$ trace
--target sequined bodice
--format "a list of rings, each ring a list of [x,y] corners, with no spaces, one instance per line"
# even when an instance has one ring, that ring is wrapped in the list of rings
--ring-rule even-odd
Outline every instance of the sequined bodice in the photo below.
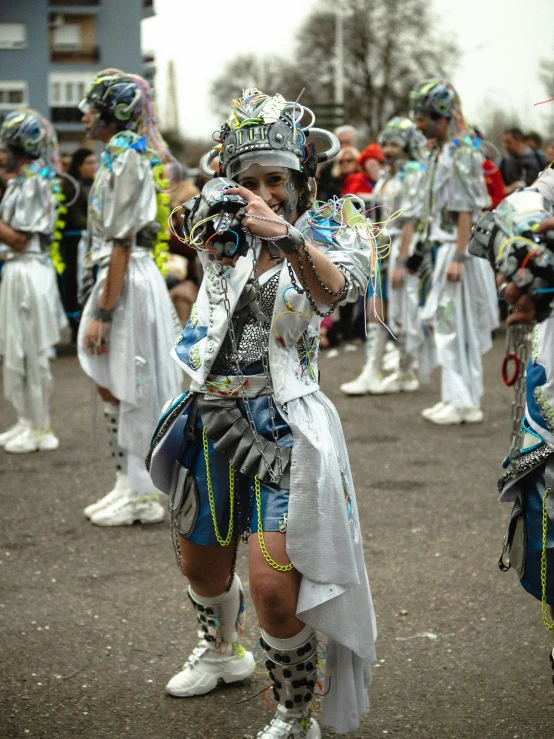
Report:
[[[238,346],[237,351],[240,368],[248,367],[261,361],[262,351],[268,352],[272,316],[276,298],[280,273],[278,272],[260,286],[261,302],[260,307],[263,315],[266,319],[256,317],[255,311],[250,304],[234,315],[232,319]],[[234,370],[236,366],[230,335],[228,331],[223,341],[219,352],[212,368],[212,372],[218,374],[224,374],[229,370]],[[246,310],[246,316],[241,312]]]

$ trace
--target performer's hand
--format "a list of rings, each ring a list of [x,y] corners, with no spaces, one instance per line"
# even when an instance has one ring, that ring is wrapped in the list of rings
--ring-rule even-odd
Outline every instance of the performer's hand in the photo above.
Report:
[[[536,233],[543,233],[547,231],[554,230],[554,216],[550,216],[552,217],[547,218],[539,224],[535,232]]]
[[[502,275],[498,275],[497,279],[497,283],[499,287],[499,293],[513,309],[506,319],[507,325],[518,324],[524,324],[531,323],[535,320],[536,316],[535,306],[532,297],[525,293],[512,282],[506,282]]]
[[[447,282],[461,282],[463,278],[464,271],[464,267],[462,263],[454,262],[453,261],[449,263],[446,272],[446,278]]]
[[[393,289],[400,289],[404,287],[406,269],[403,267],[396,267],[392,270],[391,279],[391,285]]]
[[[85,346],[91,355],[101,355],[107,352],[107,340],[109,329],[109,323],[105,323],[96,320],[92,320],[88,327],[85,334]]]
[[[248,189],[239,186],[235,188],[230,188],[226,192],[236,194],[243,198],[247,203],[245,216],[240,217],[243,224],[254,234],[262,238],[279,236],[287,234],[286,226],[275,223],[248,218],[249,214],[255,215],[274,220],[283,220],[280,216],[275,213],[260,196],[256,195]]]

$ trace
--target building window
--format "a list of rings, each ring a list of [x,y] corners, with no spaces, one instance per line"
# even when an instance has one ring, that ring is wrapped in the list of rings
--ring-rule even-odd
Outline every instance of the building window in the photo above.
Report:
[[[54,72],[49,75],[49,103],[51,108],[72,107],[76,108],[85,95],[88,88],[92,82],[94,75],[88,72],[76,72],[70,73]]]
[[[53,37],[53,47],[58,50],[76,50],[81,48],[81,27],[79,24],[65,23],[58,27],[54,28]]]
[[[26,24],[22,23],[0,23],[0,49],[21,49],[27,46]]]
[[[14,108],[26,106],[28,105],[28,92],[26,82],[20,81],[0,81],[0,110],[13,110]]]
[[[71,13],[49,13],[50,43],[50,61],[56,63],[95,63],[99,61],[99,50],[96,44],[96,16],[91,14]]]

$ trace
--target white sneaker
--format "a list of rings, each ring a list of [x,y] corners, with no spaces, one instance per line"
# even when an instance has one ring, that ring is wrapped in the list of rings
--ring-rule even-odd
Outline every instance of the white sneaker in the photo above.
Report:
[[[3,447],[8,442],[15,438],[25,431],[31,427],[30,422],[25,419],[19,419],[16,424],[1,434],[0,435],[0,446]]]
[[[114,526],[131,525],[137,520],[142,524],[159,523],[164,519],[165,513],[164,509],[158,501],[156,494],[137,497],[136,491],[129,491],[108,506],[93,514],[90,519],[93,524],[106,527]]]
[[[463,416],[460,408],[455,407],[450,404],[444,404],[441,409],[430,415],[425,417],[427,421],[429,421],[437,425],[460,425],[463,421]]]
[[[87,506],[83,512],[87,518],[91,518],[94,514],[107,507],[113,504],[126,494],[128,490],[128,479],[126,474],[118,471],[116,473],[116,482],[113,489],[96,502]]]
[[[213,690],[220,680],[230,683],[244,679],[252,675],[255,668],[255,662],[252,654],[237,643],[230,644],[225,642],[218,647],[201,639],[198,645],[193,651],[184,666],[183,670],[174,676],[166,686],[166,691],[176,697],[190,697],[204,694]],[[226,647],[225,654],[221,653],[222,647]]]
[[[462,408],[456,407],[450,404],[444,404],[443,408],[431,415],[426,417],[427,420],[438,425],[459,425],[463,423],[481,423],[483,420],[483,414],[481,410],[477,408]]]
[[[366,364],[358,377],[352,381],[340,385],[340,390],[344,393],[348,395],[382,394],[385,392],[383,388],[383,376],[375,371],[371,364]]]
[[[481,423],[484,418],[483,412],[478,408],[462,408],[458,410],[460,410],[462,414],[464,424],[465,423]]]
[[[383,393],[388,394],[403,392],[416,392],[419,388],[419,381],[413,372],[395,372],[382,380]]]
[[[420,415],[427,420],[436,413],[441,411],[447,404],[441,401],[431,407],[423,410]]]
[[[257,739],[321,739],[321,734],[319,726],[313,717],[304,717],[291,715],[285,710],[278,706],[275,716],[269,724],[261,731],[257,735]]]
[[[393,348],[384,355],[383,362],[383,369],[386,371],[397,371],[399,367],[400,357],[400,353],[397,348]]]
[[[5,444],[4,448],[7,453],[29,453],[37,451],[50,451],[59,448],[59,441],[50,430],[42,431],[29,428]]]

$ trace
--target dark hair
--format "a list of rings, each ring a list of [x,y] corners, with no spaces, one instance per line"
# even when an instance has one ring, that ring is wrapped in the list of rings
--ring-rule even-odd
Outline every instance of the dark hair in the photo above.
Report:
[[[513,128],[506,129],[504,130],[504,134],[511,134],[514,139],[519,140],[525,140],[525,136],[521,129],[518,127],[511,127]]]
[[[298,216],[311,209],[312,206],[315,199],[315,184],[313,178],[307,178],[304,174],[292,169],[292,177],[298,192],[298,203],[297,208]]]
[[[76,150],[72,155],[70,164],[68,170],[68,174],[76,178],[80,177],[79,169],[84,162],[89,156],[94,155],[93,151],[87,148],[83,147]]]
[[[528,132],[526,137],[527,139],[532,141],[536,144],[537,148],[541,147],[543,143],[543,140],[539,133],[535,131],[532,131]]]

